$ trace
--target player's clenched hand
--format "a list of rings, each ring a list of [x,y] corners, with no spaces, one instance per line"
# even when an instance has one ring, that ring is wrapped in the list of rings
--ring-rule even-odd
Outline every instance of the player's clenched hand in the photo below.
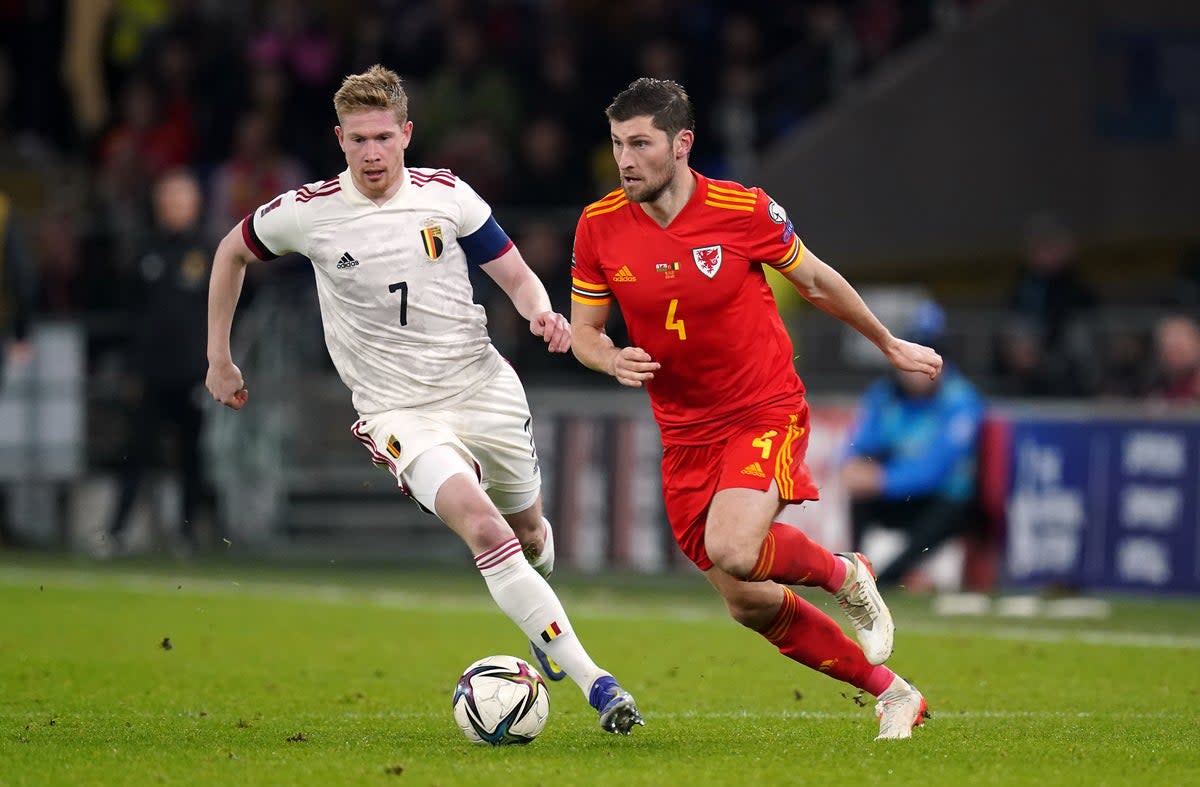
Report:
[[[884,350],[887,359],[896,368],[903,371],[924,373],[934,380],[941,372],[943,361],[940,355],[930,347],[899,339],[894,339]]]
[[[248,398],[248,394],[241,371],[235,364],[230,363],[215,365],[210,365],[206,377],[206,387],[214,399],[236,410],[240,410],[245,404]]]
[[[661,364],[652,360],[649,354],[639,347],[626,347],[620,349],[613,357],[611,374],[622,384],[631,387],[642,387],[644,383],[654,378],[654,371],[661,369]]]
[[[542,336],[547,345],[548,351],[558,353],[566,352],[571,346],[572,335],[570,323],[564,316],[556,312],[548,311],[537,315],[530,322],[530,330],[534,335]]]

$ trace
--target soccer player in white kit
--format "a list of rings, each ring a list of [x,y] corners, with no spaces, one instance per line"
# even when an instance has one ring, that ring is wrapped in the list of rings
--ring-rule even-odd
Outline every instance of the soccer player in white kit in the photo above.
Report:
[[[369,449],[373,461],[391,471],[403,491],[441,519],[467,544],[495,602],[539,648],[577,683],[607,731],[625,734],[643,721],[632,696],[589,658],[547,580],[553,564],[551,529],[542,515],[540,479],[528,405],[519,378],[490,342],[483,308],[473,302],[467,266],[478,265],[499,285],[552,353],[570,349],[570,324],[552,309],[546,290],[494,218],[488,205],[465,183],[446,169],[407,168],[403,158],[414,128],[407,116],[407,97],[398,74],[379,65],[346,78],[333,99],[339,124],[334,130],[349,167],[337,177],[282,194],[251,213],[222,239],[214,258],[209,295],[207,387],[213,398],[236,410],[247,404],[248,392],[230,351],[230,331],[247,264],[292,252],[306,254],[313,266],[328,352],[360,415],[351,431]]]

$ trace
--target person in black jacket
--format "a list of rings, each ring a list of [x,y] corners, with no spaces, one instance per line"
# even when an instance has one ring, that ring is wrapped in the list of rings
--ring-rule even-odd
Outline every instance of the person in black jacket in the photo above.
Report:
[[[177,530],[182,548],[189,551],[197,545],[193,522],[205,494],[200,445],[203,414],[200,388],[206,372],[207,290],[213,247],[203,234],[201,190],[196,177],[184,169],[165,173],[153,187],[154,226],[130,272],[133,324],[129,359],[136,382],[118,502],[108,525],[108,549],[120,550],[122,533],[146,472],[166,456],[166,465],[178,473],[182,496]]]

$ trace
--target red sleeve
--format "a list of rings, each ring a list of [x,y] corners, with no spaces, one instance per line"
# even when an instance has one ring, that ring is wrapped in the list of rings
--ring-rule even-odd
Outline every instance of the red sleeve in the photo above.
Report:
[[[774,268],[782,273],[786,273],[798,265],[803,256],[804,246],[796,234],[792,221],[788,217],[785,210],[760,188],[753,189],[758,195],[749,225],[747,243],[749,259]]]
[[[591,221],[586,214],[580,216],[577,226],[571,263],[572,269],[572,301],[585,305],[606,305],[612,300],[612,292],[601,268],[597,254],[591,242],[588,222]]]

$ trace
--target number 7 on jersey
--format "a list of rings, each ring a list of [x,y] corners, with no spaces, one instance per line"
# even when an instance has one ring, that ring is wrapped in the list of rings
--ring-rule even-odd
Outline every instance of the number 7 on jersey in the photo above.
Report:
[[[407,325],[407,312],[408,290],[408,285],[406,281],[394,283],[389,285],[389,293],[393,293],[398,290],[401,291],[400,322],[401,326]]]

